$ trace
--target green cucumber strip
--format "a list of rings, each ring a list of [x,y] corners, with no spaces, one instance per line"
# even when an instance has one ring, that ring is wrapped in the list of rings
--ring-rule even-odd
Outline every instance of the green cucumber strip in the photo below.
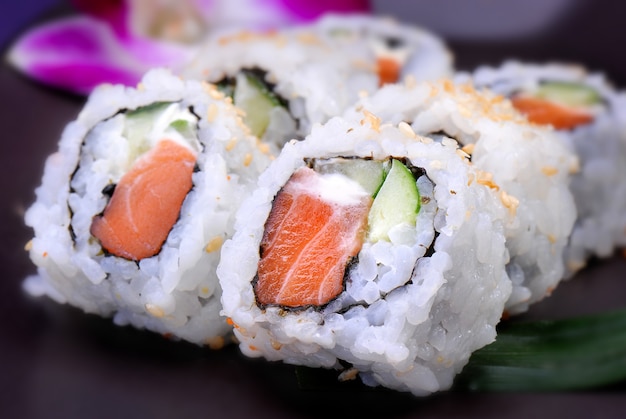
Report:
[[[626,380],[626,308],[613,312],[590,316],[583,316],[565,320],[510,323],[502,323],[495,342],[475,352],[455,383],[455,388],[476,391],[557,391],[578,390],[611,385]]]
[[[358,159],[334,158],[326,160],[316,160],[314,169],[320,173],[337,173],[342,174],[357,182],[373,197],[375,197],[384,181],[386,175],[389,171],[390,161],[379,161],[367,159]]]
[[[270,122],[270,111],[277,106],[281,106],[280,102],[276,96],[268,90],[261,80],[251,73],[247,72],[241,72],[236,77],[236,86],[234,90],[233,97],[234,104],[245,112],[244,121],[254,135],[258,137],[262,137]]]
[[[152,129],[154,123],[171,104],[171,102],[157,102],[126,113],[125,122],[125,128],[124,133],[129,143],[131,151],[131,161],[133,161],[140,155],[150,149],[151,145],[146,142],[146,138]]]
[[[420,197],[415,178],[409,169],[398,160],[393,159],[391,167],[375,197],[368,215],[368,240],[375,242],[382,240],[389,240],[388,232],[394,227],[403,223],[415,225],[417,214],[420,209]]]
[[[188,120],[182,119],[177,119],[170,124],[170,127],[180,133],[183,137],[187,138],[191,138],[195,136],[194,127],[192,123]]]
[[[181,108],[177,102],[157,102],[125,113],[123,136],[128,140],[129,152],[128,161],[131,165],[136,159],[154,146],[154,142],[167,137],[174,137],[187,143],[194,148],[197,136],[196,129],[197,118],[187,109]]]
[[[181,119],[180,119],[173,121],[170,125],[171,127],[180,132],[185,132],[189,127],[189,121]]]
[[[152,118],[155,114],[165,110],[168,106],[172,104],[172,102],[157,102],[143,106],[131,111],[128,111],[126,114],[127,118],[146,118],[144,117]]]
[[[541,84],[534,95],[538,98],[561,103],[573,107],[580,107],[591,106],[600,103],[602,99],[599,93],[593,88],[583,84],[571,82],[560,82],[554,81]]]

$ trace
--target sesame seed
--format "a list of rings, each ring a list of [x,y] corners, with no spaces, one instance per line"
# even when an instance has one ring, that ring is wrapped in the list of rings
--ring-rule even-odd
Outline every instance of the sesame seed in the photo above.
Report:
[[[548,176],[552,176],[558,173],[558,169],[556,167],[552,166],[545,166],[541,168],[541,172],[545,175]]]
[[[208,253],[211,253],[220,249],[223,243],[223,237],[221,236],[216,236],[209,240],[209,241],[205,247],[205,251]]]
[[[204,343],[211,349],[214,350],[218,350],[223,348],[225,344],[225,339],[221,336],[215,336],[217,337],[207,338]]]
[[[211,123],[215,120],[218,114],[218,108],[216,104],[215,103],[211,103],[208,108],[207,115],[207,120],[210,124]]]
[[[148,313],[153,316],[153,317],[160,318],[164,317],[165,313],[163,309],[155,304],[147,303],[146,305],[145,303],[145,308]]]

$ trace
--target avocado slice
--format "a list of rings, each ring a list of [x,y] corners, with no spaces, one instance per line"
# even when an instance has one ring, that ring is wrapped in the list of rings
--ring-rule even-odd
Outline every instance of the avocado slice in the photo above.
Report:
[[[580,83],[570,82],[553,81],[542,83],[534,94],[535,97],[562,104],[573,107],[582,107],[591,106],[600,103],[602,99],[599,93],[591,87]]]
[[[391,164],[391,168],[377,194],[376,195],[368,216],[368,223],[369,229],[368,238],[370,242],[375,242],[383,240],[389,241],[388,231],[399,224],[406,223],[410,225],[415,225],[417,215],[420,209],[420,197],[415,178],[409,169],[399,160],[393,159]]]

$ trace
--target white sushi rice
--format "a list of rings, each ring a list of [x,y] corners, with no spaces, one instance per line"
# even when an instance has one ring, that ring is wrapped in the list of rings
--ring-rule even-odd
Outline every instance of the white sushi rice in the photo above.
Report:
[[[417,80],[430,81],[452,76],[454,69],[454,56],[443,40],[435,34],[423,28],[413,24],[405,24],[393,18],[369,15],[336,15],[330,14],[324,16],[312,26],[313,30],[335,48],[340,49],[343,54],[352,52],[367,53],[361,57],[364,62],[368,62],[370,66],[374,65],[376,58],[385,57],[394,58],[400,65],[401,69],[399,77],[401,81],[409,75]]]
[[[373,91],[377,86],[378,80],[373,68],[340,55],[327,43],[310,31],[298,28],[266,33],[256,33],[245,31],[218,33],[205,41],[198,56],[183,72],[184,77],[219,82],[226,77],[234,77],[243,69],[258,69],[266,73],[265,81],[274,85],[273,92],[288,102],[288,115],[275,115],[274,127],[269,127],[263,138],[266,142],[278,144],[278,149],[287,141],[293,138],[303,138],[310,130],[312,124],[325,121],[331,117],[340,113],[357,99],[360,91]]]
[[[273,126],[263,136],[263,140],[280,145],[293,138],[302,138],[308,134],[315,123],[323,123],[332,117],[340,114],[357,100],[363,92],[374,92],[378,87],[377,59],[382,53],[391,55],[404,65],[400,78],[410,74],[419,79],[429,80],[451,75],[452,71],[452,56],[443,42],[433,34],[416,27],[401,24],[394,20],[361,15],[329,15],[309,25],[301,25],[268,32],[233,31],[219,32],[204,41],[201,51],[182,73],[185,77],[218,82],[227,77],[233,77],[243,69],[260,69],[266,73],[265,80],[274,85],[273,92],[288,102],[288,112],[296,121],[296,126],[291,127],[289,118],[277,111]],[[391,49],[385,44],[389,39],[402,45]]]
[[[521,91],[532,92],[545,82],[569,82],[592,88],[602,99],[593,109],[594,118],[592,122],[570,130],[556,131],[576,153],[580,160],[580,171],[573,176],[571,188],[576,203],[577,219],[565,253],[567,275],[571,276],[583,267],[591,257],[607,257],[613,254],[615,247],[626,246],[626,149],[626,94],[617,90],[602,73],[590,71],[580,65],[553,62],[543,64],[508,61],[497,67],[480,67],[471,74],[471,80],[478,86],[491,89],[497,93],[509,97]]]
[[[25,281],[25,290],[34,295],[47,295],[61,303],[68,303],[90,313],[113,317],[116,324],[130,325],[196,343],[220,347],[231,329],[220,315],[220,288],[215,271],[219,259],[221,243],[232,234],[235,210],[269,160],[255,139],[247,135],[237,111],[213,86],[195,81],[185,82],[164,70],[151,70],[137,88],[103,85],[92,94],[78,118],[67,126],[59,143],[59,150],[47,160],[41,186],[36,191],[37,198],[25,215],[26,224],[34,229],[34,237],[30,243],[30,256],[39,272]],[[152,105],[159,102],[174,103],[166,110],[180,113],[173,117],[188,118],[196,127],[189,144],[198,154],[191,189],[184,201],[177,221],[157,255],[136,262],[104,253],[99,243],[89,232],[92,218],[102,212],[107,201],[101,192],[106,185],[117,182],[128,169],[126,157],[134,152],[124,132],[126,112]],[[157,130],[175,140],[176,132]]]
[[[218,273],[223,289],[223,314],[232,320],[243,354],[312,367],[335,368],[342,371],[339,379],[357,375],[368,385],[378,385],[422,395],[449,388],[455,376],[467,362],[472,352],[494,340],[498,323],[511,292],[511,283],[505,271],[508,253],[505,247],[504,220],[508,211],[493,188],[480,184],[477,171],[450,139],[442,144],[417,136],[406,126],[379,125],[377,118],[366,112],[356,119],[333,118],[327,123],[316,127],[304,141],[287,143],[280,155],[261,176],[256,189],[238,211],[234,237],[224,244]],[[427,171],[418,181],[422,204],[415,228],[402,227],[390,233],[391,242],[365,243],[359,253],[357,265],[351,269],[343,293],[324,307],[293,310],[270,306],[263,308],[257,306],[253,286],[259,260],[259,247],[274,197],[296,169],[304,165],[305,158],[326,158],[339,156],[384,159],[393,156],[407,159],[409,163]],[[432,255],[426,252],[434,240]]]
[[[528,306],[550,294],[564,276],[563,254],[573,227],[576,211],[572,195],[569,189],[571,175],[577,168],[578,161],[566,144],[549,129],[528,124],[523,116],[515,111],[507,100],[488,92],[479,93],[469,85],[455,85],[450,80],[428,83],[419,83],[409,80],[403,84],[385,86],[373,95],[364,98],[346,115],[358,115],[364,107],[385,121],[397,124],[402,121],[409,123],[415,132],[424,135],[436,134],[458,140],[471,155],[472,165],[489,174],[482,177],[481,182],[496,185],[504,203],[511,206],[506,227],[507,246],[511,259],[507,267],[514,285],[513,291],[506,308],[512,314],[526,311]]]

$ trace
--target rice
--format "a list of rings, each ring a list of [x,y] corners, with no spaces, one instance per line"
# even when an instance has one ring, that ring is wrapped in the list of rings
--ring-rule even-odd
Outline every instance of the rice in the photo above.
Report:
[[[517,61],[508,61],[497,67],[481,66],[471,75],[463,75],[481,88],[489,88],[499,94],[509,97],[525,92],[531,93],[548,83],[560,83],[591,90],[597,97],[597,102],[586,109],[594,116],[590,122],[568,129],[557,129],[556,133],[576,154],[580,161],[580,170],[572,176],[571,189],[577,207],[577,219],[565,251],[566,275],[570,277],[586,265],[588,260],[593,257],[605,258],[613,254],[616,248],[626,245],[626,186],[623,181],[626,176],[626,97],[623,92],[618,91],[601,72],[592,72],[580,65],[561,63],[525,63]]]
[[[452,56],[443,42],[433,34],[421,29],[399,23],[393,20],[360,15],[348,16],[329,15],[311,24],[284,28],[267,32],[258,32],[235,30],[219,32],[204,41],[200,52],[182,73],[184,77],[209,81],[218,84],[235,85],[234,104],[240,106],[237,99],[237,90],[242,72],[255,72],[256,79],[264,85],[265,94],[273,97],[281,104],[274,107],[267,130],[257,133],[263,140],[276,145],[277,152],[283,144],[293,138],[301,139],[308,135],[313,125],[325,122],[333,116],[339,115],[365,92],[374,92],[381,82],[379,65],[381,57],[392,59],[400,70],[397,76],[401,78],[409,74],[416,78],[428,80],[450,75],[452,71]],[[260,112],[257,108],[245,111],[250,115]]]
[[[422,395],[449,388],[455,375],[466,363],[472,351],[494,341],[495,329],[511,291],[511,284],[505,270],[507,258],[503,225],[507,211],[493,189],[478,183],[475,170],[460,153],[455,142],[438,143],[416,136],[389,124],[380,125],[375,115],[365,112],[353,119],[333,118],[323,125],[316,126],[304,141],[287,143],[279,156],[260,177],[256,189],[238,211],[234,237],[224,244],[218,273],[223,289],[223,314],[230,318],[244,354],[293,364],[338,369],[340,379],[357,375],[368,385],[378,385]],[[406,159],[408,166],[422,169],[424,174],[416,180],[423,205],[413,227],[394,227],[389,232],[390,241],[365,242],[348,272],[344,290],[328,304],[291,309],[274,305],[260,306],[255,295],[254,284],[260,259],[259,248],[273,201],[293,173],[314,161],[336,158],[385,160],[390,157]]]
[[[470,84],[456,84],[448,80],[427,83],[408,80],[403,84],[385,86],[374,94],[363,98],[345,114],[355,117],[365,108],[380,117],[383,122],[395,124],[405,123],[418,134],[432,136],[440,141],[457,140],[471,157],[471,163],[477,170],[478,182],[494,188],[509,211],[506,227],[507,248],[511,257],[507,269],[513,281],[513,291],[506,307],[508,312],[513,314],[525,311],[529,306],[550,294],[564,276],[563,254],[571,233],[576,214],[573,198],[569,189],[571,173],[577,169],[577,159],[564,143],[550,129],[529,124],[504,98],[488,92],[477,92]]]
[[[35,201],[25,214],[25,222],[35,231],[29,253],[39,272],[25,281],[25,290],[34,295],[48,295],[60,303],[68,303],[87,312],[113,318],[117,325],[130,325],[199,344],[215,344],[231,333],[230,327],[219,314],[221,290],[215,272],[219,259],[221,243],[231,235],[235,210],[260,172],[269,162],[269,157],[262,152],[255,138],[248,136],[235,108],[212,86],[195,81],[185,82],[163,70],[151,70],[136,89],[104,84],[92,94],[77,119],[67,126],[59,143],[59,150],[47,160],[41,187],[37,188]],[[107,205],[106,189],[117,184],[136,158],[152,140],[159,140],[164,135],[197,152],[196,168],[192,176],[192,188],[185,198],[176,221],[157,255],[136,260],[110,254],[90,232],[92,221]],[[248,165],[242,164],[253,156]]]

